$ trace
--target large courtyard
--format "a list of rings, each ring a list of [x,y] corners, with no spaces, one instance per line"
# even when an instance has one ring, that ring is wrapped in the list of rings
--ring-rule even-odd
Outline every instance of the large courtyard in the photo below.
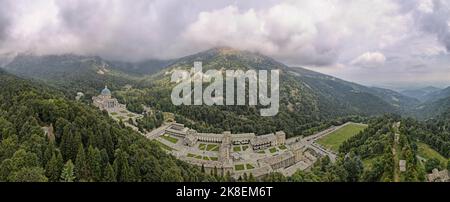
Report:
[[[287,176],[291,175],[297,170],[305,170],[312,166],[316,160],[327,154],[331,159],[335,158],[334,150],[344,141],[365,128],[367,126],[360,124],[348,123],[343,125],[333,127],[312,136],[304,137],[295,137],[286,140],[286,144],[271,145],[260,149],[255,149],[251,142],[237,143],[230,143],[229,146],[219,142],[208,142],[199,140],[192,144],[188,144],[185,137],[167,132],[171,126],[170,124],[153,140],[161,147],[165,150],[181,160],[207,168],[218,168],[227,165],[230,172],[236,177],[245,173],[260,176],[274,171],[278,171]],[[224,151],[222,147],[228,147],[227,154],[229,159],[224,159],[223,154]],[[186,127],[183,131],[189,131]]]

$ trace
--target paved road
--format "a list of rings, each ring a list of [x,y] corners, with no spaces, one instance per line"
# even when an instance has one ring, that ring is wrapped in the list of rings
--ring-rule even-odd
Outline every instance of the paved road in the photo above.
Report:
[[[295,137],[287,139],[286,142],[292,146],[294,145],[298,146],[302,145],[311,149],[323,156],[327,155],[330,159],[334,162],[336,158],[336,154],[332,151],[327,149],[316,143],[317,140],[324,137],[341,128],[349,124],[352,124],[352,122],[348,122],[339,126],[333,126],[325,130],[319,132],[313,135],[302,138]]]

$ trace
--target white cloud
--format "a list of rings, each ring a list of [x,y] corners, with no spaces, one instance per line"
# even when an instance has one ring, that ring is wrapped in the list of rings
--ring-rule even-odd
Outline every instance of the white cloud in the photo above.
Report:
[[[367,52],[352,60],[351,63],[352,65],[366,67],[375,67],[384,65],[385,61],[386,63],[386,58],[382,53],[378,52]]]
[[[342,57],[354,57],[354,54],[369,49],[377,49],[389,47],[403,38],[410,25],[410,19],[408,15],[396,13],[399,7],[392,1],[381,0],[368,2],[320,1],[284,1],[267,9],[240,9],[233,5],[220,9],[200,13],[196,21],[189,25],[183,35],[185,41],[194,42],[199,47],[226,46],[236,47],[242,49],[258,51],[291,64],[306,65],[329,65],[335,63]]]
[[[30,51],[40,54],[69,53],[97,55],[110,59],[135,61],[154,58],[161,59],[180,57],[217,46],[226,46],[263,53],[289,65],[308,66],[318,70],[322,67],[330,72],[379,70],[383,68],[387,71],[404,71],[411,61],[423,63],[428,71],[437,71],[435,66],[448,65],[448,61],[442,59],[450,53],[450,3],[446,0],[361,0],[357,1],[339,0],[248,0],[244,1],[226,0],[198,0],[194,1],[174,0],[135,0],[131,2],[126,0],[64,0],[0,0],[0,55],[4,53]],[[366,72],[371,77],[376,76],[377,72]],[[357,68],[375,65],[379,68]],[[428,65],[431,61],[440,65]],[[374,49],[378,52],[366,52]]]

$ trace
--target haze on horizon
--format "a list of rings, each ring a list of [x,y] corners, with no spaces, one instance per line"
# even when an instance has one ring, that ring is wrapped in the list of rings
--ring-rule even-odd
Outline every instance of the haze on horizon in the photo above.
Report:
[[[137,61],[149,59],[163,59],[176,58],[219,46],[226,46],[238,49],[259,52],[292,66],[300,66],[361,84],[398,88],[405,86],[420,86],[433,85],[442,87],[450,85],[450,2],[446,0],[365,0],[358,1],[338,0],[270,0],[266,1],[252,0],[245,1],[209,0],[188,1],[174,0],[137,0],[133,1],[117,0],[112,1],[106,0],[91,1],[87,0],[0,0],[0,59],[11,53],[29,52],[37,54],[57,54],[70,53],[86,55],[97,55],[110,60]]]

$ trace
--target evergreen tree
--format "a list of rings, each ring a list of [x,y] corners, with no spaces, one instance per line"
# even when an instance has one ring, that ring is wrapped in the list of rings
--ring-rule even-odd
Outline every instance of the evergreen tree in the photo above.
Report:
[[[114,166],[115,171],[117,179],[117,181],[122,182],[127,182],[132,180],[132,172],[131,170],[127,158],[128,160],[128,154],[125,152],[119,149],[116,152],[116,158],[113,164]]]
[[[74,182],[74,181],[76,178],[74,171],[74,166],[71,160],[68,160],[64,166],[64,167],[61,174],[61,181],[64,182]]]
[[[82,144],[80,144],[79,147],[78,152],[75,163],[75,174],[78,180],[81,181],[89,181],[90,179],[90,173],[89,168],[87,163],[86,158],[85,152]]]
[[[104,174],[102,181],[105,182],[116,182],[116,177],[113,167],[108,163],[105,169]]]
[[[54,153],[50,160],[49,161],[46,166],[46,176],[48,177],[49,181],[54,182],[58,181],[60,178],[62,170],[64,165],[61,153],[59,151],[55,153]]]
[[[100,181],[102,176],[101,163],[102,160],[100,151],[96,148],[95,149],[91,146],[89,146],[87,156],[88,167],[89,167],[92,179],[95,181]]]
[[[45,172],[42,168],[38,167],[30,167],[32,168],[26,167],[22,167],[24,168],[20,168],[17,172],[12,173],[9,177],[8,180],[12,182],[47,182],[48,180],[44,173]]]
[[[49,141],[44,152],[43,162],[45,166],[46,165],[47,165],[51,158],[53,157],[55,149],[55,146],[53,141]]]

